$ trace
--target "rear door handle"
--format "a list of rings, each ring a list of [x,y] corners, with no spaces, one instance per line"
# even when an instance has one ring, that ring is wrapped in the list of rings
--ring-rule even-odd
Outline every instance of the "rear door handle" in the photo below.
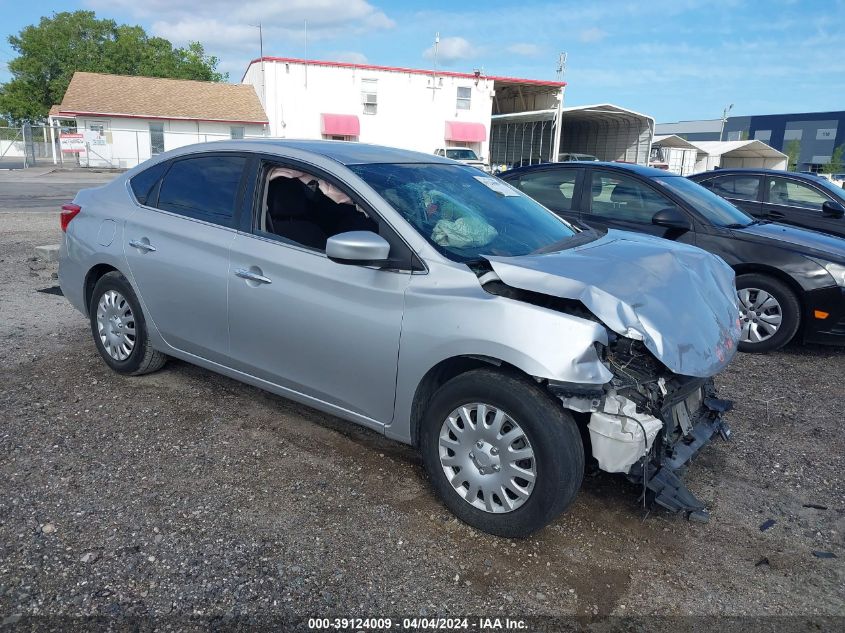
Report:
[[[134,247],[146,252],[154,252],[158,250],[147,241],[139,240],[131,240],[129,243],[130,246]]]
[[[247,269],[238,269],[234,272],[236,276],[246,279],[246,280],[264,284],[271,284],[272,280],[259,272],[255,272],[251,270]]]
[[[786,217],[784,213],[777,211],[769,211],[768,216],[770,218],[778,219],[782,219]]]

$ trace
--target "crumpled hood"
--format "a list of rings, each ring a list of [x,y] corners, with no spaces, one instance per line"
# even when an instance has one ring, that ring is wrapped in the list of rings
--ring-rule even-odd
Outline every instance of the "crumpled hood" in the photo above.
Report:
[[[622,336],[643,341],[646,347],[672,372],[688,376],[709,377],[721,371],[735,355],[740,332],[734,272],[723,260],[698,248],[646,235],[611,230],[597,240],[559,252],[517,257],[486,257],[496,273],[505,284],[521,289],[580,301],[609,328]]]

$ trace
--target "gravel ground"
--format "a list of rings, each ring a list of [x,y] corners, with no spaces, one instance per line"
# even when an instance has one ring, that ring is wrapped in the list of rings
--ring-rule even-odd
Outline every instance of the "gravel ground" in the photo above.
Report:
[[[645,517],[634,487],[608,474],[589,476],[572,510],[535,536],[523,541],[493,538],[457,522],[432,496],[416,452],[374,433],[176,360],[156,374],[129,379],[109,371],[94,350],[86,319],[58,296],[36,292],[54,285],[52,265],[30,260],[33,245],[59,241],[56,214],[29,212],[0,217],[0,622],[65,627],[77,617],[100,616],[112,623],[152,617],[162,629],[273,622],[285,629],[306,626],[300,618],[311,616],[582,616],[582,622],[628,622],[614,616],[831,616],[845,626],[845,432],[845,349],[800,346],[764,356],[740,355],[719,380],[723,396],[737,401],[729,418],[735,439],[710,445],[688,471],[687,482],[712,511],[709,525],[692,523],[658,510]],[[812,552],[832,552],[837,558],[817,558]],[[759,527],[769,518],[776,522],[764,532]]]

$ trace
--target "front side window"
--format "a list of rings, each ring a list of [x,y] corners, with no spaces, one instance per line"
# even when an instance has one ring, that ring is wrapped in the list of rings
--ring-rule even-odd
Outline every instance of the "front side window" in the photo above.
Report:
[[[816,210],[821,212],[822,206],[828,199],[822,194],[804,183],[780,177],[770,177],[768,188],[768,202],[774,204]]]
[[[363,109],[363,113],[372,115],[377,114],[378,103],[377,96],[377,79],[362,79],[361,84],[362,86],[361,93]]]
[[[279,165],[267,164],[264,170],[262,203],[259,207],[259,215],[255,219],[256,229],[259,234],[280,238],[286,242],[323,252],[329,237],[351,231],[362,231],[379,232],[379,225],[367,212],[354,202],[348,194],[327,180],[296,168]]]
[[[154,155],[161,153],[165,151],[164,134],[164,123],[149,123],[150,138],[151,154]]]
[[[583,170],[579,169],[561,169],[552,171],[540,171],[527,173],[520,176],[514,184],[522,191],[548,208],[555,211],[566,210],[572,210],[576,183],[578,176]]]
[[[460,110],[469,110],[471,107],[471,87],[457,87],[457,97],[456,108]]]
[[[488,255],[505,256],[518,256],[560,248],[577,233],[574,228],[533,200],[499,179],[479,173],[478,169],[462,165],[418,164],[362,164],[349,167],[383,198],[423,237],[436,249],[450,259],[466,262]]]
[[[701,183],[716,194],[723,197],[743,200],[756,201],[758,198],[761,176],[743,176],[725,176],[706,181],[706,183]]]
[[[678,208],[671,200],[649,187],[645,183],[626,175],[595,169],[592,174],[591,191],[591,214],[603,217],[651,225],[652,219],[657,212],[667,208]]]
[[[174,161],[160,185],[157,207],[164,210],[226,226],[232,226],[234,214],[238,199],[240,184],[247,160],[240,156],[224,156],[216,155],[190,158]]]

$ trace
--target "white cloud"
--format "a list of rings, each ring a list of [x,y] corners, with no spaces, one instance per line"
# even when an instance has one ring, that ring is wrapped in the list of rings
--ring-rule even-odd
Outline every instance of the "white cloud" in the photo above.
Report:
[[[463,37],[442,37],[437,48],[436,58],[438,62],[446,66],[475,57],[479,54],[479,50]],[[435,59],[435,48],[433,44],[423,52],[423,57],[427,59]]]
[[[357,64],[368,64],[368,58],[362,53],[354,51],[340,51],[335,53],[331,56],[333,60]]]
[[[513,54],[525,56],[537,56],[540,54],[541,50],[538,45],[530,43],[516,43],[507,47],[507,51]]]
[[[309,44],[391,29],[395,26],[394,20],[366,0],[240,0],[236,5],[229,0],[141,0],[83,0],[86,5],[109,15],[120,15],[119,21],[149,24],[148,33],[168,39],[179,47],[195,40],[203,43],[207,52],[221,57],[221,69],[229,69],[232,79],[237,80],[239,73],[230,69],[238,68],[242,72],[249,60],[259,56],[259,35],[257,25],[262,25],[265,56],[300,56],[304,54],[306,20]],[[348,61],[362,58],[361,53],[349,53]]]
[[[593,43],[601,41],[607,36],[607,32],[597,27],[594,27],[583,30],[579,35],[580,42]]]

